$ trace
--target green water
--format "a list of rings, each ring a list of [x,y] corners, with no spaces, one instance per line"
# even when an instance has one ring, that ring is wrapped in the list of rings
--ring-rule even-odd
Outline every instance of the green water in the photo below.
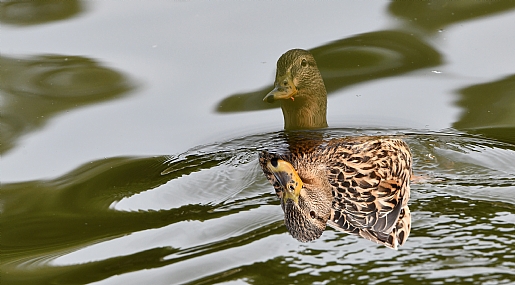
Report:
[[[215,2],[15,1],[1,3],[0,112],[1,149],[0,174],[0,284],[479,284],[514,284],[515,280],[515,84],[513,45],[509,23],[513,24],[515,1],[442,1],[365,3],[351,2]],[[328,89],[328,129],[317,131],[327,139],[349,136],[378,135],[402,137],[409,145],[414,155],[414,173],[422,178],[411,185],[412,232],[406,244],[397,251],[328,228],[317,242],[300,243],[291,237],[282,223],[283,214],[273,189],[260,170],[256,157],[261,149],[281,150],[285,145],[280,109],[261,100],[271,88],[277,57],[294,46],[312,50]]]

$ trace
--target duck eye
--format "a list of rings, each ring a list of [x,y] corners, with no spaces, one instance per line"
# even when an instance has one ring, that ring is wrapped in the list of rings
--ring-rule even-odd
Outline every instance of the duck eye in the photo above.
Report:
[[[302,59],[301,64],[302,67],[306,67],[308,64],[306,60],[307,59]]]
[[[314,211],[310,211],[310,215],[312,219],[315,219],[316,217],[316,215]]]
[[[277,167],[278,166],[278,162],[277,158],[272,158],[270,162],[271,163],[273,167]]]

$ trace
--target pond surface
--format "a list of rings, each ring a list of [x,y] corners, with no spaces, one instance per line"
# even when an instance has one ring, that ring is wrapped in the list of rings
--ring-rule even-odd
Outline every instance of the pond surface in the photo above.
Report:
[[[515,278],[515,104],[514,1],[394,1],[390,2],[312,1],[297,2],[239,1],[69,1],[12,1],[0,3],[0,132],[0,211],[1,215],[0,282],[7,284],[387,284],[514,284]],[[412,230],[408,241],[396,251],[328,228],[319,240],[300,244],[289,235],[282,221],[283,215],[273,189],[259,168],[257,157],[259,150],[281,148],[285,143],[279,106],[262,102],[263,96],[271,90],[278,56],[292,48],[310,49],[317,61],[328,91],[328,129],[316,131],[327,139],[349,136],[388,136],[404,138],[413,152],[415,175],[422,177],[411,185]]]

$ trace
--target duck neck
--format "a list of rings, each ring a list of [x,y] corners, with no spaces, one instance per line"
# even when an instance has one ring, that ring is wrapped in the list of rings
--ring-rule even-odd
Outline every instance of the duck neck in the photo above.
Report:
[[[323,92],[316,92],[320,95],[314,96],[310,96],[299,91],[294,100],[283,100],[281,106],[284,118],[284,127],[286,130],[301,129],[305,129],[324,128],[328,126],[326,121],[327,99],[325,88],[324,88]]]

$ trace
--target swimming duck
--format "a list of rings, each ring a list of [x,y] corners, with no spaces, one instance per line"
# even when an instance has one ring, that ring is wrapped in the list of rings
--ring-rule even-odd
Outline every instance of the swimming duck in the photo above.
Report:
[[[343,232],[354,234],[394,249],[406,242],[411,228],[411,216],[408,204],[412,171],[412,158],[409,148],[405,142],[399,139],[375,137],[359,137],[336,139],[325,141],[321,139],[298,139],[301,133],[295,139],[289,139],[289,147],[287,152],[279,154],[266,151],[260,152],[259,163],[267,178],[273,186],[283,209],[286,228],[293,237],[302,242],[312,241],[320,237],[327,225]],[[326,92],[314,59],[308,51],[295,49],[285,53],[278,59],[275,87],[263,100],[270,102],[281,100],[286,129],[319,128],[327,127],[326,116]]]

